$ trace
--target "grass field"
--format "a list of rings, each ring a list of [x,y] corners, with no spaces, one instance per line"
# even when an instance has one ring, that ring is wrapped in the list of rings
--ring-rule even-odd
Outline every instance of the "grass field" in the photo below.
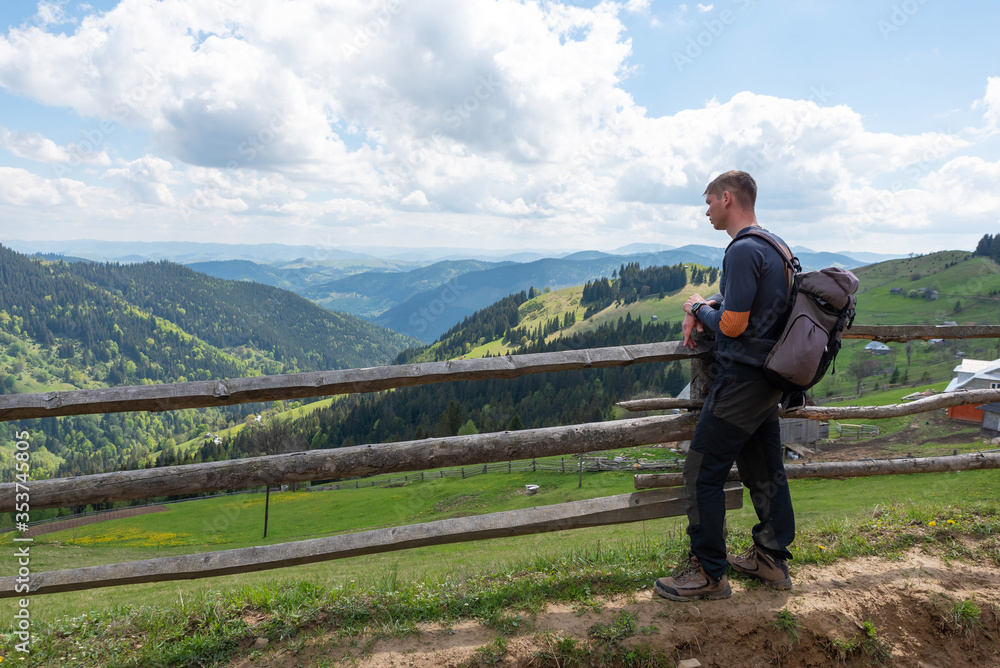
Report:
[[[39,536],[32,546],[31,569],[35,572],[294,541],[339,533],[633,492],[633,474],[607,472],[584,475],[583,489],[577,489],[577,475],[556,473],[494,474],[467,479],[448,478],[390,488],[271,494],[268,540],[262,540],[264,495],[248,495],[171,504],[168,511],[118,520]],[[202,580],[139,585],[35,597],[31,603],[38,618],[52,619],[120,605],[164,605],[217,590],[276,579],[292,579],[324,586],[368,585],[390,578],[406,581],[438,581],[521,561],[529,557],[554,558],[572,551],[591,550],[648,537],[682,537],[686,520],[680,517],[639,523],[415,549],[290,568],[268,573],[238,575]],[[819,530],[832,523],[848,523],[879,506],[896,502],[965,504],[995,498],[1000,485],[1000,471],[971,472],[826,480],[790,481],[800,530]],[[730,529],[745,534],[756,520],[747,498],[742,510],[730,512]],[[0,551],[13,552],[12,533],[0,536]],[[538,496],[526,496],[522,491],[527,483],[541,485]],[[797,550],[815,550],[815,546],[799,543]],[[11,600],[1,604],[13,612]]]

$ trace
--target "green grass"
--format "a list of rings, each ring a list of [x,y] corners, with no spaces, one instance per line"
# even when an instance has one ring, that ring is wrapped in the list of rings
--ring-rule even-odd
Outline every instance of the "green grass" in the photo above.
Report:
[[[32,597],[34,645],[24,665],[94,666],[185,666],[228,665],[234,658],[250,655],[253,638],[264,637],[294,655],[314,638],[332,647],[410,635],[419,623],[436,622],[448,627],[462,620],[478,620],[500,634],[480,652],[480,659],[501,659],[509,636],[530,630],[532,615],[551,603],[566,603],[581,609],[595,607],[603,597],[629,595],[664,573],[686,553],[686,540],[680,532],[614,539],[604,536],[581,547],[564,544],[547,555],[526,549],[508,559],[472,560],[462,572],[439,572],[411,580],[394,571],[357,581],[312,583],[291,570],[241,583],[217,579],[212,588],[167,599],[150,596],[145,586],[132,587],[129,605],[119,606],[102,594],[93,594],[76,610],[57,614],[36,606],[48,597]],[[873,556],[888,558],[914,547],[949,558],[988,559],[1000,565],[1000,554],[990,551],[1000,525],[1000,504],[995,499],[976,503],[923,503],[878,507],[839,522],[801,528],[792,573],[803,564],[827,563],[848,557]],[[649,646],[622,643],[640,631],[630,613],[622,611],[610,622],[590,627],[591,647],[553,635],[549,653],[563,660],[597,661],[599,665],[658,665]],[[856,656],[868,662],[884,661],[892,647],[869,620],[855,637],[839,640],[828,650],[845,660]],[[0,655],[11,656],[14,636],[0,633]],[[954,525],[931,527],[926,517],[953,518]],[[775,623],[794,629],[796,620],[787,615]],[[986,539],[968,548],[962,537]],[[976,613],[967,606],[959,614],[964,621]]]
[[[682,305],[689,295],[696,292],[708,297],[718,292],[718,281],[712,284],[689,284],[662,297],[657,296],[647,297],[628,305],[610,306],[587,319],[582,319],[587,307],[580,305],[584,286],[577,286],[556,290],[541,294],[521,305],[519,309],[520,319],[518,326],[535,327],[558,316],[562,320],[566,312],[573,310],[578,321],[567,328],[561,329],[549,335],[547,341],[561,337],[595,330],[603,324],[614,322],[629,315],[647,322],[655,315],[660,323],[680,320],[683,316]],[[520,345],[516,341],[514,347],[499,340],[484,342],[461,357],[472,359],[489,355],[505,354]],[[437,348],[436,344],[431,346],[431,350]]]
[[[400,524],[624,493],[634,491],[632,474],[605,472],[585,475],[583,490],[577,490],[575,474],[492,474],[464,480],[452,478],[394,488],[272,494],[268,540],[262,541],[263,495],[248,495],[171,504],[168,512],[145,515],[39,536],[32,547],[32,570],[36,572],[268,544]],[[294,567],[263,576],[289,578],[326,587],[372,583],[389,576],[403,583],[462,576],[469,571],[524,559],[526,555],[547,560],[573,550],[601,550],[602,545],[670,536],[681,538],[687,520],[676,517],[631,524],[430,547]],[[847,523],[877,507],[896,502],[924,504],[971,504],[992,500],[1000,483],[999,471],[971,471],[959,473],[921,474],[835,480],[791,480],[791,490],[799,527],[807,531]],[[214,589],[255,584],[262,575],[246,574],[201,580],[107,588],[99,593],[102,606],[127,605],[139,600],[155,605],[191,599]],[[93,608],[94,591],[35,597],[31,602],[40,617],[72,616]],[[748,497],[743,509],[729,513],[730,528],[745,539],[756,520]],[[800,536],[794,550],[817,555],[820,549]],[[539,495],[529,497],[519,493],[528,481],[542,485]],[[12,551],[12,533],[0,535],[0,551]]]

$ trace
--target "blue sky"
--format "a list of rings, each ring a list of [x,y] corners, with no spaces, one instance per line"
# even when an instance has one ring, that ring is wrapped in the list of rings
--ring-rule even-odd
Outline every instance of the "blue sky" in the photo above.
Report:
[[[509,0],[174,0],[113,2],[7,2],[0,10],[0,239],[185,240],[351,247],[383,244],[496,248],[609,249],[635,242],[724,245],[705,220],[701,194],[706,182],[725,169],[745,168],[759,180],[758,219],[792,243],[822,250],[870,250],[901,253],[972,247],[983,234],[1000,232],[1000,51],[993,34],[1000,12],[996,3],[929,0],[771,3],[743,0],[699,4],[649,1],[540,3]]]

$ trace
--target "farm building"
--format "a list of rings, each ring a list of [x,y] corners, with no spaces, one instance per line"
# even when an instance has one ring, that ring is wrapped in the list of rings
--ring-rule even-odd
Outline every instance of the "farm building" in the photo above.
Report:
[[[873,355],[885,355],[890,353],[891,349],[884,343],[876,341],[873,341],[865,346],[865,351]]]
[[[981,436],[992,439],[1000,436],[1000,402],[985,404],[978,407],[983,412],[983,418],[981,432]]]
[[[945,391],[949,392],[961,390],[990,389],[1000,389],[1000,359],[991,361],[985,360],[963,359],[960,365],[955,366],[954,371],[957,375],[949,384]],[[983,424],[984,418],[983,410],[974,406],[957,406],[948,409],[948,416],[954,419]]]

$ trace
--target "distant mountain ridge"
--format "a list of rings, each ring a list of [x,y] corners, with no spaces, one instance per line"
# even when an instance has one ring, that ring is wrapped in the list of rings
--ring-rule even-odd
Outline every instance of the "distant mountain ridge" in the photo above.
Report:
[[[187,263],[192,269],[226,280],[251,281],[290,290],[332,310],[350,313],[428,343],[464,317],[504,297],[533,287],[557,289],[608,276],[623,264],[639,262],[642,267],[690,263],[719,268],[726,248],[694,244],[673,248],[655,244],[632,243],[610,253],[602,251],[559,252],[560,257],[532,258],[538,251],[527,250],[520,254],[494,250],[494,257],[501,254],[523,260],[448,259],[430,262],[429,258],[447,255],[449,251],[476,254],[477,249],[416,249],[384,248],[377,258],[373,253],[346,253],[338,260],[336,251],[329,251],[331,259],[307,247],[286,246],[282,257],[297,256],[290,260],[263,262],[248,257]],[[805,270],[831,266],[853,269],[866,264],[849,253],[818,252],[798,246],[795,250]],[[212,247],[229,255],[264,253],[263,247],[216,244],[182,244],[159,246],[152,244],[147,247],[163,255],[171,250],[189,255],[197,251],[203,255]],[[122,245],[108,247],[123,250],[137,246]],[[311,256],[296,255],[306,250],[313,251]],[[104,242],[93,242],[100,251]]]

